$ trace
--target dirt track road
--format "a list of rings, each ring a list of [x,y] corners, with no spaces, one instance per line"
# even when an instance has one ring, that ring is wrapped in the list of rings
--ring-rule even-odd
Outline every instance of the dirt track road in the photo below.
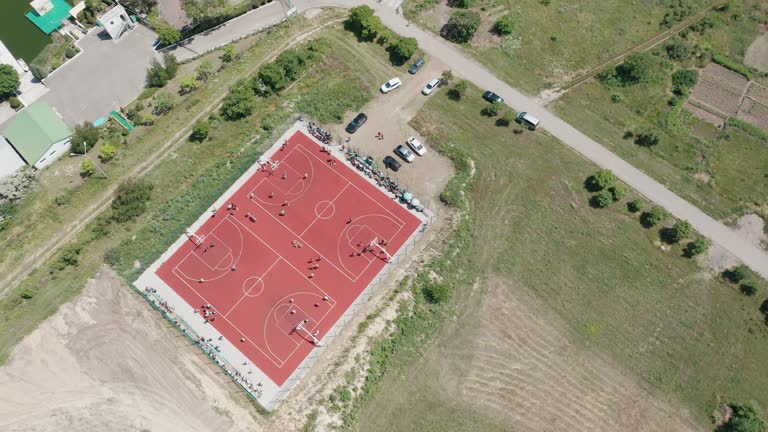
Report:
[[[350,7],[361,4],[366,4],[374,8],[386,26],[403,36],[416,38],[421,49],[450,67],[458,75],[472,82],[480,88],[491,89],[502,96],[508,105],[517,111],[527,111],[539,118],[544,129],[571,148],[599,166],[613,171],[618,178],[650,200],[665,208],[677,218],[688,220],[697,231],[745,263],[753,270],[768,280],[768,253],[754,245],[723,224],[709,216],[640,170],[631,165],[548,110],[532,96],[527,95],[503,82],[478,63],[466,56],[459,48],[435,35],[410,24],[407,20],[386,4],[365,0],[295,0],[299,12],[316,7]]]

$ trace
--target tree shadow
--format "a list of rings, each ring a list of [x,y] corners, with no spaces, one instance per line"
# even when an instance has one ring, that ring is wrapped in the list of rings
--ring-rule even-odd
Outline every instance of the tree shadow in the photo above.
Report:
[[[764,316],[764,320],[767,326],[768,324],[768,299],[764,300],[760,307],[760,311]]]
[[[666,244],[671,245],[677,243],[676,234],[676,230],[673,228],[667,227],[663,227],[659,229],[659,237],[662,242]]]
[[[585,189],[586,190],[591,193],[598,192],[603,189],[598,185],[598,184],[596,179],[594,175],[593,175],[586,178],[583,185]]]
[[[643,212],[640,216],[639,220],[641,225],[642,226],[647,229],[651,229],[654,225],[652,216],[650,212]]]
[[[446,92],[448,97],[452,100],[456,101],[460,101],[462,97],[461,92],[454,88],[450,89]]]

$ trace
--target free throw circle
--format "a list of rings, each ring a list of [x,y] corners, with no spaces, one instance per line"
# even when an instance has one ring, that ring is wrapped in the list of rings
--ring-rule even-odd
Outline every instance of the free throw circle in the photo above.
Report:
[[[335,213],[335,205],[330,201],[324,200],[326,201],[321,201],[316,204],[315,209],[316,216],[320,219],[330,219]]]
[[[263,292],[264,288],[264,283],[261,277],[256,276],[252,276],[243,281],[243,291],[246,296],[251,297],[255,297],[259,295]]]

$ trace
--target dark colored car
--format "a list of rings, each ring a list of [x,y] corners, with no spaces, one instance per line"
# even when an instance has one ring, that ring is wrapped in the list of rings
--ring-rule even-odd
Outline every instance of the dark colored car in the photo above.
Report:
[[[397,171],[400,169],[401,165],[396,159],[391,156],[386,156],[383,161],[383,162],[385,166],[393,171]]]
[[[417,73],[424,65],[426,61],[422,58],[420,58],[412,65],[408,71],[412,75]]]
[[[501,104],[505,103],[504,102],[503,98],[502,98],[498,95],[490,91],[485,91],[482,97],[487,101],[493,103],[497,102]]]
[[[367,116],[363,113],[359,113],[346,127],[346,131],[351,134],[357,131],[367,120]]]

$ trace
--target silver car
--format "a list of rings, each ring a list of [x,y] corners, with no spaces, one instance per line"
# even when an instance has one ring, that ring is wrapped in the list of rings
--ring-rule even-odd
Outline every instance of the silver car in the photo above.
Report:
[[[403,145],[400,145],[395,148],[395,153],[407,162],[412,162],[415,160],[415,156]]]

